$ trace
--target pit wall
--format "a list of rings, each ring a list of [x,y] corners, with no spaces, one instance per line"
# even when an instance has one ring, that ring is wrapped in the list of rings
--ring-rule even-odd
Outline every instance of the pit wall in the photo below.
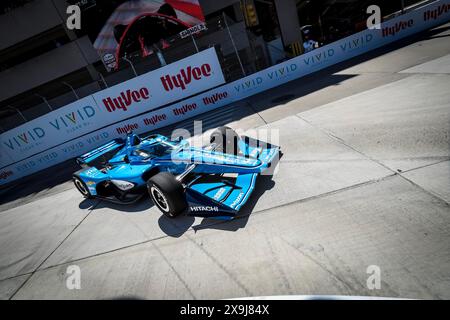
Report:
[[[157,129],[233,103],[248,97],[278,86],[412,35],[450,21],[450,1],[439,0],[383,23],[381,29],[365,30],[305,54],[286,61],[231,83],[222,85],[225,81],[214,48],[209,49],[170,65],[148,73],[84,98],[0,135],[0,185],[2,185],[78,156],[117,137],[122,137],[130,129],[139,134]],[[167,75],[179,76],[180,81],[168,81]],[[172,102],[196,94],[197,95],[174,104],[168,105]]]

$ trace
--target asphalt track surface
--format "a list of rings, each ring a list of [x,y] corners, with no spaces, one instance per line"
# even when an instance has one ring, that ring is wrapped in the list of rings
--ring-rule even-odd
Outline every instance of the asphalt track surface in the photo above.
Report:
[[[238,220],[226,222],[182,216],[174,220],[164,218],[147,197],[133,206],[121,206],[95,200],[83,200],[70,181],[70,174],[77,169],[71,161],[36,175],[0,192],[0,299],[211,299],[287,295],[339,295],[439,299],[450,299],[450,25],[444,25],[398,43],[263,93],[228,107],[200,116],[205,131],[225,124],[243,131],[261,128],[277,129],[284,154],[274,177],[260,177],[253,195]],[[81,290],[69,290],[66,286],[67,268],[72,265],[80,266],[81,274]],[[381,289],[369,290],[367,267],[377,265],[381,272]],[[192,130],[192,119],[176,126]],[[168,134],[173,127],[160,131]]]

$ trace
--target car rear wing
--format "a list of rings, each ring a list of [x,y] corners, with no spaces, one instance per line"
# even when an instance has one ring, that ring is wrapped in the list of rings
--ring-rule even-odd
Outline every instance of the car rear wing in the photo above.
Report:
[[[116,151],[119,147],[123,147],[125,145],[125,141],[123,139],[119,138],[111,141],[87,153],[82,155],[76,159],[77,163],[82,166],[90,164],[92,162],[102,156],[112,151]]]

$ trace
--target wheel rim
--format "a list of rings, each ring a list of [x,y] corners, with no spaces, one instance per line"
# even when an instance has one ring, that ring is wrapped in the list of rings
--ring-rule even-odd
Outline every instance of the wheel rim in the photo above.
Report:
[[[169,213],[169,207],[167,199],[165,197],[161,191],[157,188],[153,186],[150,188],[150,192],[151,194],[153,199],[160,209],[167,213],[168,211]]]
[[[75,185],[80,192],[81,193],[85,196],[87,196],[89,194],[88,190],[87,190],[82,182],[78,179],[74,179],[74,181]]]

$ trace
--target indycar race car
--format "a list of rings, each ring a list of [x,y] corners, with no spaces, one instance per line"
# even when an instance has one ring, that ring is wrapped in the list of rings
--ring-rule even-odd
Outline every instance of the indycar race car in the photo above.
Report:
[[[173,218],[184,212],[193,216],[232,219],[247,201],[254,188],[257,176],[274,168],[279,157],[280,147],[244,136],[240,138],[236,132],[227,127],[222,127],[212,132],[209,145],[199,148],[190,146],[188,141],[181,139],[171,140],[164,136],[156,134],[141,138],[131,132],[127,134],[126,139],[116,139],[81,156],[76,161],[84,168],[73,174],[73,182],[82,195],[87,198],[97,198],[125,204],[134,203],[148,192],[154,204],[164,215]]]

